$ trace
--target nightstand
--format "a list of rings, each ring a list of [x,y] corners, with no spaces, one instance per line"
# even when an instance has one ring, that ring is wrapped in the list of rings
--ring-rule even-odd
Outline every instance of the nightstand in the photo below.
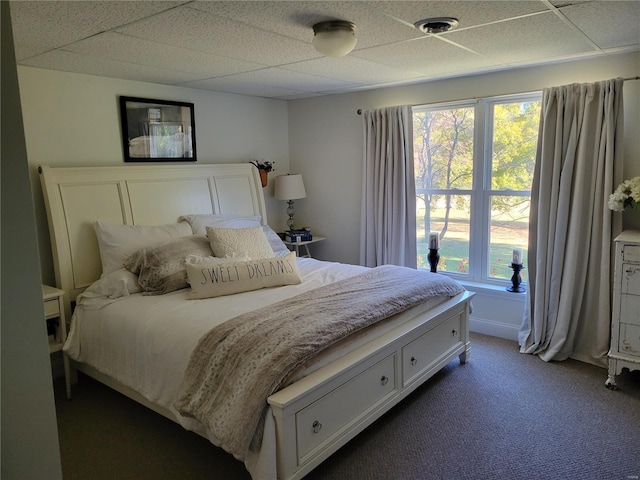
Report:
[[[326,237],[314,236],[312,240],[308,241],[293,242],[283,241],[288,247],[296,252],[296,256],[300,258],[312,258],[308,246],[311,244],[323,241],[327,238]],[[306,254],[300,256],[300,247],[305,247]]]
[[[627,368],[631,371],[640,369],[640,318],[638,314],[640,307],[640,231],[626,230],[615,238],[615,263],[611,331],[610,349],[608,353],[608,377],[604,385],[611,389],[616,389],[616,376],[622,372],[623,368]]]
[[[52,333],[49,337],[49,345],[50,353],[61,351],[67,337],[64,303],[63,302],[65,291],[46,285],[42,285],[42,295],[45,320],[58,319]],[[69,361],[67,355],[63,351],[64,372],[67,398],[71,399],[71,385]]]

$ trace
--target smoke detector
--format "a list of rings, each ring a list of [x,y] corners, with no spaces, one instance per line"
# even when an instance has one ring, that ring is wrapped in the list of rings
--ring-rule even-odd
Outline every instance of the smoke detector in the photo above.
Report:
[[[451,17],[436,17],[420,20],[413,25],[420,30],[425,33],[432,34],[436,34],[446,32],[454,28],[458,25],[458,19]]]

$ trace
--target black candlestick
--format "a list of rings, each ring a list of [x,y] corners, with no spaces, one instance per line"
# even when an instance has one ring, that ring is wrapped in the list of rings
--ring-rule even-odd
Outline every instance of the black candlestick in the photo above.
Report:
[[[435,273],[437,273],[437,267],[439,262],[440,256],[438,252],[439,249],[435,248],[429,248],[429,253],[427,257],[427,259],[430,265],[430,272]]]
[[[520,286],[522,282],[520,275],[520,271],[524,268],[523,264],[517,264],[511,263],[509,268],[512,268],[514,272],[511,278],[512,286],[506,288],[507,291],[517,293],[522,293],[527,292],[525,288]]]

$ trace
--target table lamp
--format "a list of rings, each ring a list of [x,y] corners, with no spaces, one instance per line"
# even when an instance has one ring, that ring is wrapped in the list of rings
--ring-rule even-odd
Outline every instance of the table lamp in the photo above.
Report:
[[[275,180],[274,193],[275,197],[280,200],[286,200],[288,204],[287,213],[289,218],[288,218],[287,223],[289,230],[294,230],[295,223],[294,220],[294,200],[307,197],[302,177],[300,174],[292,175],[285,175],[277,176]]]

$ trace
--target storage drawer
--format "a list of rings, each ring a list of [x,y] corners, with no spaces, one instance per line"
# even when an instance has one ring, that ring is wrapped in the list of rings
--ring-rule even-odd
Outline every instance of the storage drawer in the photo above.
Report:
[[[621,291],[623,294],[640,295],[640,265],[630,264],[623,264],[622,269],[622,284]]]
[[[412,342],[403,347],[402,352],[402,364],[403,386],[406,386],[419,376],[444,354],[461,341],[460,335],[461,315],[455,315],[438,326],[422,335]]]
[[[633,325],[622,323],[620,325],[620,330],[619,353],[623,353],[640,357],[640,325]]]
[[[640,262],[640,245],[625,245],[623,248],[623,261],[628,262]]]
[[[57,297],[54,299],[48,300],[43,302],[44,306],[44,314],[46,318],[58,317],[60,313],[59,305]]]
[[[296,413],[296,427],[298,443],[297,448],[297,455],[299,464],[305,461],[304,457],[351,422],[356,421],[370,409],[374,407],[396,390],[395,372],[396,354],[392,354],[351,379],[315,402]]]
[[[625,295],[620,295],[620,322],[623,323],[636,325],[640,326],[640,296],[636,295]]]

